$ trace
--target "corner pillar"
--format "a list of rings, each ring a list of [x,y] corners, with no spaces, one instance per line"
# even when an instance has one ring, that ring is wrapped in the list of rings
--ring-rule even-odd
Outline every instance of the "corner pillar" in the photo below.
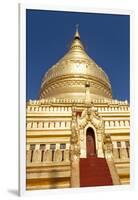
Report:
[[[80,171],[79,162],[79,158],[75,158],[77,159],[73,159],[71,162],[71,186],[72,188],[79,187],[80,187]]]
[[[76,187],[80,187],[80,171],[79,167],[80,155],[80,147],[79,132],[77,124],[76,112],[74,111],[73,110],[72,123],[72,128],[71,143],[70,150],[71,166],[71,187],[75,188]]]

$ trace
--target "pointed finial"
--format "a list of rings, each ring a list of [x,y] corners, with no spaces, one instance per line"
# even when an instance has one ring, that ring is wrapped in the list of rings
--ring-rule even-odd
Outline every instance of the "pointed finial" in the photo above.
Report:
[[[80,50],[80,49],[84,50],[84,47],[80,39],[80,35],[78,29],[79,25],[77,23],[76,26],[76,31],[74,35],[73,41],[71,45],[71,49]]]
[[[79,30],[78,32],[79,24],[76,24],[76,31],[74,37],[75,38],[80,39]]]
[[[76,24],[76,31],[78,31],[79,25],[80,24]]]

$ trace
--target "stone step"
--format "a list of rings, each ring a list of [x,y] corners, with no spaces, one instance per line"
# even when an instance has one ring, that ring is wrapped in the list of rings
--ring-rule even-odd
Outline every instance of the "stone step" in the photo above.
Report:
[[[112,180],[108,166],[106,160],[103,158],[91,157],[87,157],[89,158],[84,158],[80,159],[80,186],[83,187],[96,186],[113,185]]]

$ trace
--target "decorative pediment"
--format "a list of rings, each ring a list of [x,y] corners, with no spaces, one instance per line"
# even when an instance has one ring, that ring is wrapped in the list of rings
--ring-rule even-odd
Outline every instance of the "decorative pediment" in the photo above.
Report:
[[[84,128],[89,122],[97,129],[101,129],[100,130],[104,128],[104,123],[102,117],[100,116],[99,115],[96,108],[92,107],[84,109],[81,115],[82,116],[78,118],[78,124],[80,128]]]

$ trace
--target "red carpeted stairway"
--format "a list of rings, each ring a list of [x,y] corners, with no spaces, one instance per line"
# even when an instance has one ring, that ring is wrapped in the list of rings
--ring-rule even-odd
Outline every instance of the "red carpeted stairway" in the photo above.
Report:
[[[108,166],[105,158],[98,158],[95,156],[90,156],[87,158],[81,158],[80,161],[80,187],[98,186],[113,185],[112,180]]]

